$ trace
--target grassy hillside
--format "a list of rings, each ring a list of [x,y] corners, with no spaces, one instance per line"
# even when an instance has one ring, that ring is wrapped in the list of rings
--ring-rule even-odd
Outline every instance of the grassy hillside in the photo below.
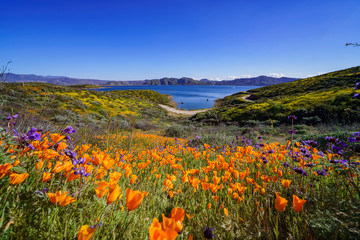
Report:
[[[281,84],[268,86],[251,90],[248,91],[252,93],[250,99],[254,100],[262,98],[271,98],[281,96],[287,96],[291,95],[300,94],[322,90],[330,90],[330,88],[353,88],[355,84],[360,78],[360,66],[350,68],[321,75],[304,79],[299,80],[292,82]]]
[[[250,120],[265,120],[272,119],[282,121],[286,121],[288,115],[293,114],[299,116],[299,121],[309,124],[314,124],[322,122],[351,122],[360,120],[360,112],[358,108],[360,100],[353,97],[357,90],[354,90],[355,83],[360,82],[360,66],[313,77],[299,80],[292,82],[264,87],[251,90],[246,93],[238,93],[218,100],[216,107],[212,112],[197,115],[194,119],[200,121],[233,121],[242,122]],[[242,97],[250,94],[248,99],[254,102],[245,101]]]
[[[35,117],[38,121],[49,121],[58,125],[75,124],[101,126],[107,125],[110,119],[113,124],[121,125],[126,128],[138,121],[145,119],[149,122],[155,122],[167,115],[166,111],[159,107],[158,103],[167,105],[171,105],[171,101],[170,96],[160,94],[154,91],[148,90],[134,90],[103,92],[93,91],[78,88],[61,86],[43,83],[6,83],[1,85],[0,91],[0,95],[2,118],[10,114],[20,113]]]

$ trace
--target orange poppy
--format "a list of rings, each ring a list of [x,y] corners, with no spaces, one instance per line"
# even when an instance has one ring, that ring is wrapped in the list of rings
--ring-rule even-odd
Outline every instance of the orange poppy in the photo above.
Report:
[[[76,201],[76,198],[74,197],[66,196],[68,192],[65,192],[59,191],[55,193],[47,193],[48,196],[51,202],[57,204],[55,203],[59,203],[59,206],[65,206]]]
[[[110,189],[108,187],[109,184],[105,181],[102,181],[98,184],[100,185],[96,188],[95,189],[96,194],[98,198],[102,198],[104,196],[108,193]]]
[[[226,208],[224,208],[224,213],[227,217],[228,215],[228,209]]]
[[[58,143],[59,142],[66,137],[61,135],[57,133],[55,134],[50,134],[50,136],[54,143]]]
[[[154,218],[152,223],[149,229],[149,239],[152,240],[175,240],[178,234],[178,232],[174,229],[175,225],[175,223],[173,219],[168,220],[168,219],[163,216],[163,221],[161,224],[157,218]]]
[[[106,170],[109,170],[114,164],[115,163],[113,159],[107,158],[103,160],[102,165]]]
[[[277,211],[281,212],[285,211],[286,206],[288,202],[285,198],[281,197],[279,193],[276,192],[275,206],[276,210],[279,210]]]
[[[142,201],[144,196],[143,195],[140,191],[134,190],[127,188],[126,191],[126,204],[129,211],[135,210],[140,204]]]
[[[92,153],[93,158],[92,162],[94,166],[98,166],[98,165],[102,164],[102,163],[104,160],[105,158],[106,160],[107,156],[106,154],[102,152],[98,153],[94,151]]]
[[[2,165],[0,163],[0,177],[1,175],[0,180],[4,175],[5,177],[5,175],[13,166],[13,165],[9,163],[6,163]]]
[[[66,195],[69,192],[64,192],[64,193],[61,191],[59,191],[55,193],[47,193],[47,194],[49,198],[52,203],[56,203],[65,199]]]
[[[291,180],[283,179],[281,179],[281,182],[284,188],[288,188],[291,182]]]
[[[210,186],[210,184],[202,182],[201,184],[204,191],[208,190]]]
[[[108,205],[115,201],[117,199],[121,192],[120,186],[117,184],[116,183],[115,187],[111,188],[110,191],[110,192],[107,198],[107,203]]]
[[[19,163],[20,165],[20,160],[18,159],[15,161],[14,161],[13,165],[14,167],[18,165]]]
[[[161,223],[164,229],[169,229],[167,228],[174,229],[175,231],[176,225],[175,220],[171,218],[165,217],[163,213],[162,216],[162,221],[163,219],[162,223]]]
[[[220,181],[220,177],[218,177],[214,176],[213,179],[214,184],[217,185],[218,185]],[[214,170],[214,172],[215,172],[215,171]]]
[[[300,212],[302,210],[303,206],[306,202],[306,200],[301,199],[295,195],[293,195],[293,208],[296,212]]]
[[[177,221],[181,221],[182,222],[184,218],[185,214],[185,210],[181,208],[174,208],[173,210],[172,208],[171,214],[171,218],[173,218],[177,223]]]
[[[81,148],[82,152],[86,152],[91,146],[92,145],[82,145]]]
[[[10,184],[14,185],[22,183],[28,176],[29,178],[29,174],[28,173],[16,174],[18,173],[13,173],[11,174],[10,175]]]
[[[59,202],[59,206],[65,206],[72,203],[76,201],[76,198],[74,197],[66,196],[63,200]]]
[[[78,240],[87,240],[91,239],[91,238],[94,233],[96,229],[94,228],[92,228],[88,225],[85,225],[81,226],[78,232]]]
[[[68,182],[70,182],[74,180],[79,179],[81,175],[76,175],[73,171],[70,175],[66,174],[65,176],[68,176],[67,181]]]
[[[66,148],[67,148],[67,144],[64,142],[60,142],[57,147],[57,151],[60,151]]]
[[[100,180],[101,179],[107,174],[107,173],[106,169],[101,166],[101,167],[97,169],[95,175],[96,175],[96,179]]]
[[[58,161],[54,167],[53,172],[54,174],[55,172],[55,174],[67,169],[72,169],[73,167],[73,165],[71,161],[64,162],[60,162]]]
[[[137,179],[137,175],[132,175],[131,177],[130,184],[133,184],[136,180]]]
[[[163,183],[165,189],[173,189],[174,188],[174,184],[170,181],[172,180],[166,179],[165,179]]]
[[[41,182],[45,182],[49,181],[52,177],[52,174],[47,172],[43,172],[43,177]]]
[[[40,161],[35,164],[35,169],[38,170],[42,168],[44,163],[44,161]]]

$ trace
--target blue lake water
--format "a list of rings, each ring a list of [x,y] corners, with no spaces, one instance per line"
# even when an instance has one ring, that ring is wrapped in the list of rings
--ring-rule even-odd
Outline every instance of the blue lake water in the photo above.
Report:
[[[97,89],[92,90],[102,91],[129,90],[148,89],[156,91],[162,94],[167,94],[173,96],[173,101],[177,103],[177,107],[181,109],[191,110],[196,109],[202,109],[209,108],[213,107],[215,100],[241,91],[245,91],[256,88],[261,86],[233,86],[211,85],[164,85],[156,86],[150,85],[148,86],[142,85],[140,86],[116,86]]]

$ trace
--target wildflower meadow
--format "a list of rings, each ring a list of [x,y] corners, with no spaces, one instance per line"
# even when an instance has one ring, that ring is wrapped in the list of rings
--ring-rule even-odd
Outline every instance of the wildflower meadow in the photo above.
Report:
[[[313,140],[295,142],[292,138],[284,144],[276,142],[266,142],[260,135],[255,142],[239,136],[230,143],[219,146],[212,146],[201,141],[201,135],[190,139],[170,138],[139,131],[121,132],[96,136],[92,139],[92,144],[77,140],[77,129],[69,126],[58,132],[46,132],[41,129],[29,128],[23,132],[17,132],[16,123],[21,114],[7,117],[7,122],[1,129],[0,154],[0,234],[3,239],[177,239],[358,239],[360,218],[359,212],[360,192],[358,146],[360,139],[360,132],[351,133],[345,142],[328,135],[328,151],[321,151],[316,148],[317,143]],[[297,117],[292,115],[288,119],[294,125]],[[292,126],[288,133],[292,136],[295,132]]]

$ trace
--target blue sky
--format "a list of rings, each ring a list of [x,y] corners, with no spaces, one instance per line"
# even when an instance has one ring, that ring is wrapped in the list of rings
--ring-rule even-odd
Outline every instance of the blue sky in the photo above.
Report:
[[[10,72],[23,74],[54,75],[111,80],[139,80],[166,77],[185,77],[219,79],[230,79],[236,77],[267,75],[298,77],[304,77],[360,65],[360,47],[344,47],[347,42],[360,42],[360,7],[359,0],[303,0],[299,1],[283,0],[215,0],[130,0],[124,1],[94,0],[0,0],[0,66],[11,60]]]

